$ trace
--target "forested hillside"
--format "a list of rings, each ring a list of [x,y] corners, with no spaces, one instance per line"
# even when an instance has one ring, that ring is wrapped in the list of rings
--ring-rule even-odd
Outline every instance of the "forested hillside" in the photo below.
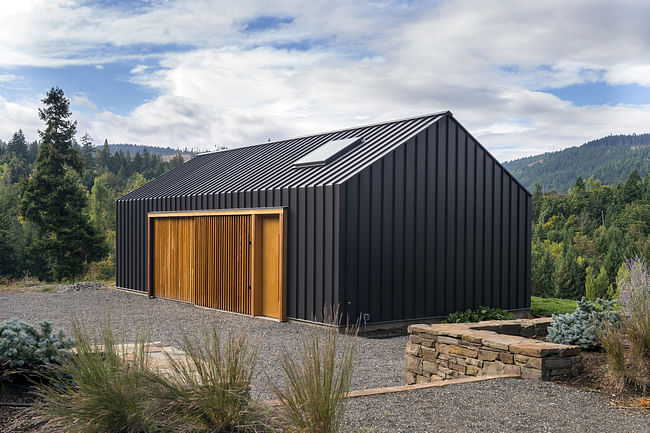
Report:
[[[43,101],[46,107],[38,111],[46,126],[38,142],[28,143],[21,129],[6,141],[0,140],[0,279],[20,278],[29,275],[45,280],[77,279],[84,276],[94,279],[111,279],[114,275],[115,200],[183,162],[180,154],[166,161],[158,154],[152,154],[147,147],[134,153],[121,151],[112,152],[106,140],[102,146],[95,146],[92,138],[86,134],[75,141],[76,124],[69,120],[68,102],[59,89],[53,89]]]
[[[632,170],[636,170],[640,173],[646,173],[650,168],[650,134],[640,134],[638,135],[613,135],[588,142],[578,147],[574,147],[555,152],[551,152],[507,162],[504,164],[511,173],[530,190],[534,190],[534,183],[540,183],[544,191],[555,190],[559,192],[567,192],[573,185],[578,176],[587,179],[593,177],[608,185],[615,185],[624,181]]]
[[[109,149],[112,155],[113,154],[121,152],[125,154],[133,155],[137,153],[142,154],[146,152],[153,155],[158,155],[164,157],[172,157],[180,153],[187,155],[195,153],[186,148],[182,150],[170,148],[171,147],[162,147],[141,145],[121,143],[108,143]]]
[[[533,197],[532,262],[532,287],[534,295],[578,299],[585,294],[592,300],[597,297],[612,298],[617,296],[616,277],[621,272],[623,260],[640,256],[650,261],[650,174],[645,171],[643,179],[635,169],[625,181],[614,186],[605,185],[598,180],[591,178],[586,182],[581,178],[574,179],[573,186],[567,193],[542,192],[541,185],[537,185]]]

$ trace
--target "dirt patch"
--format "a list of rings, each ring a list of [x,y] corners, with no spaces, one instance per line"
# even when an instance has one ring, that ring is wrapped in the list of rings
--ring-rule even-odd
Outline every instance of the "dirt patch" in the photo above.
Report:
[[[608,373],[607,354],[603,351],[581,351],[581,368],[580,373],[573,377],[564,377],[552,380],[555,382],[561,383],[589,391],[600,393],[607,397],[612,405],[624,408],[632,408],[641,409],[644,414],[650,415],[650,398],[639,391],[628,387],[622,391],[617,390]]]
[[[31,404],[34,400],[31,387],[25,384],[4,383],[0,385],[0,425],[15,432],[30,431],[28,430],[22,430],[16,427],[17,421],[22,418],[26,408],[19,405]]]

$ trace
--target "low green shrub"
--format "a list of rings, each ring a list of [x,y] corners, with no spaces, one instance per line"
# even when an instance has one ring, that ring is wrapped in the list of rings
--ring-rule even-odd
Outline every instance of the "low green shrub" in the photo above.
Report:
[[[38,328],[14,318],[0,323],[0,370],[2,377],[9,377],[15,374],[25,375],[38,374],[47,366],[63,362],[69,355],[69,350],[73,345],[73,341],[65,337],[63,330],[59,330],[55,335],[52,331],[52,324],[46,321],[40,322]]]
[[[474,310],[468,309],[464,311],[459,311],[449,314],[443,322],[446,323],[454,323],[477,322],[488,320],[508,320],[513,318],[513,314],[498,308],[496,309],[489,307],[481,306]]]
[[[112,254],[107,259],[100,261],[91,263],[89,266],[84,279],[91,281],[115,281],[115,263]]]
[[[605,322],[615,324],[620,321],[620,315],[615,311],[616,305],[616,300],[609,301],[598,298],[595,303],[590,302],[585,296],[580,301],[576,301],[576,310],[572,313],[553,315],[553,323],[549,326],[548,331],[547,340],[556,343],[572,345],[577,345],[586,350],[594,350],[601,347],[597,332],[603,327]]]
[[[353,368],[354,348],[351,338],[345,338],[342,342],[337,326],[341,323],[337,311],[328,314],[330,324],[335,325],[324,330],[316,329],[302,337],[301,353],[295,358],[287,350],[279,362],[286,378],[284,386],[272,384],[272,389],[279,400],[287,417],[287,430],[298,433],[334,433],[338,432],[345,413],[348,393],[350,389]],[[356,328],[352,331],[348,328],[347,337],[356,333]]]

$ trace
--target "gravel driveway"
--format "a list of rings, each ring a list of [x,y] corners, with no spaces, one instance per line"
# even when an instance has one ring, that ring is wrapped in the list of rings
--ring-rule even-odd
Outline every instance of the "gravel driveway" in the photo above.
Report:
[[[650,433],[650,416],[642,414],[638,411],[622,410],[609,405],[606,396],[559,384],[521,379],[497,379],[487,381],[446,386],[399,393],[351,399],[342,431],[370,433],[397,432],[421,433],[440,432],[524,432],[528,433],[562,432]]]
[[[51,321],[56,329],[60,327],[69,331],[73,315],[86,323],[100,325],[108,311],[115,329],[126,330],[126,340],[132,340],[139,330],[147,330],[152,341],[158,341],[178,347],[177,343],[186,331],[190,335],[195,335],[202,326],[214,323],[226,334],[231,329],[236,332],[247,331],[252,343],[259,347],[258,372],[253,383],[253,394],[259,398],[272,398],[266,376],[277,382],[283,378],[277,361],[284,350],[297,351],[301,343],[301,335],[312,330],[312,326],[294,322],[283,323],[201,308],[189,304],[161,299],[151,299],[136,293],[110,289],[60,293],[52,292],[0,293],[0,322],[13,317],[32,323],[44,320]],[[403,358],[407,337],[384,339],[369,339],[352,336],[357,352],[352,389],[363,389],[404,384],[403,373]]]
[[[650,416],[611,407],[604,396],[559,384],[515,379],[499,379],[398,393],[350,399],[343,432],[400,432],[650,432]],[[259,373],[253,382],[253,394],[258,398],[272,398],[265,375],[278,382],[282,377],[276,360],[284,350],[297,350],[303,333],[313,329],[307,325],[298,323],[282,323],[199,308],[192,305],[159,299],[149,299],[142,295],[116,290],[90,290],[81,292],[55,293],[0,293],[0,321],[15,317],[32,323],[47,319],[57,326],[68,330],[73,315],[88,323],[99,324],[109,310],[115,328],[126,330],[126,339],[133,339],[138,329],[147,329],[152,339],[173,345],[186,332],[193,336],[202,325],[214,323],[226,333],[229,329],[248,332],[252,342],[259,347]],[[352,389],[363,389],[403,384],[403,355],[407,338],[371,339],[356,337],[354,342],[357,351]]]

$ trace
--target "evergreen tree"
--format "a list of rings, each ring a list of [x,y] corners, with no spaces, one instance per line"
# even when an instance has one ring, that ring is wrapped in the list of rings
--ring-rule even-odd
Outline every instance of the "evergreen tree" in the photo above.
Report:
[[[140,173],[138,172],[129,178],[126,187],[123,194],[127,194],[134,190],[139,188],[148,182],[146,178]]]
[[[18,132],[14,133],[13,137],[7,144],[7,153],[14,154],[18,158],[23,160],[27,157],[28,148],[26,140],[23,131],[19,130]]]
[[[586,269],[585,282],[585,295],[590,301],[595,302],[597,298],[605,299],[607,295],[609,283],[609,279],[604,267],[605,266],[601,266],[599,274],[596,276],[592,267],[591,266]]]
[[[26,157],[26,162],[30,165],[34,163],[37,157],[38,153],[39,145],[37,141],[33,141],[29,146]]]
[[[96,178],[91,191],[90,206],[90,210],[91,220],[95,225],[99,229],[103,232],[111,231],[115,231],[115,204],[116,196],[115,187],[116,181],[115,176],[111,173],[104,173]]]
[[[85,168],[88,170],[92,169],[94,165],[93,154],[94,153],[93,140],[91,136],[86,132],[83,135],[80,140],[81,144],[81,149],[82,157],[84,161]]]
[[[112,168],[111,155],[107,139],[105,139],[101,150],[99,153],[99,157],[98,166],[106,168],[109,172]]]
[[[25,270],[24,261],[24,237],[23,228],[18,219],[17,208],[19,200],[19,194],[18,185],[7,182],[7,178],[10,177],[9,168],[6,163],[0,166],[0,276],[6,276],[14,278],[18,278],[22,276]]]
[[[637,201],[641,200],[643,193],[644,188],[642,180],[637,170],[633,170],[630,174],[625,182],[622,187],[622,194],[621,199],[623,204],[631,203]]]
[[[612,240],[609,245],[603,264],[609,278],[610,283],[615,282],[617,272],[623,261],[623,255],[620,244],[616,240]]]
[[[532,293],[534,296],[549,297],[553,295],[553,291],[554,283],[553,279],[555,266],[555,262],[549,249],[545,247],[543,243],[536,243],[533,247],[532,255],[533,255],[531,274]]]
[[[558,260],[554,277],[555,292],[554,297],[572,299],[580,299],[584,294],[585,289],[584,285],[585,277],[585,272],[578,260],[577,250],[573,247],[570,236],[567,232],[563,244],[563,252],[562,257]]]
[[[39,131],[41,143],[33,174],[24,186],[20,209],[22,215],[36,226],[37,230],[29,253],[41,257],[40,261],[47,265],[38,270],[40,279],[75,279],[84,273],[89,262],[100,260],[106,256],[107,250],[104,240],[104,235],[93,226],[87,213],[87,196],[80,182],[80,174],[84,165],[74,141],[77,123],[70,120],[69,102],[60,88],[52,88],[43,100],[44,108],[39,109],[39,116],[46,126],[44,131]]]
[[[542,187],[540,183],[535,183],[535,190],[532,196],[532,217],[533,221],[537,221],[540,215],[541,208],[543,203],[543,196]]]

